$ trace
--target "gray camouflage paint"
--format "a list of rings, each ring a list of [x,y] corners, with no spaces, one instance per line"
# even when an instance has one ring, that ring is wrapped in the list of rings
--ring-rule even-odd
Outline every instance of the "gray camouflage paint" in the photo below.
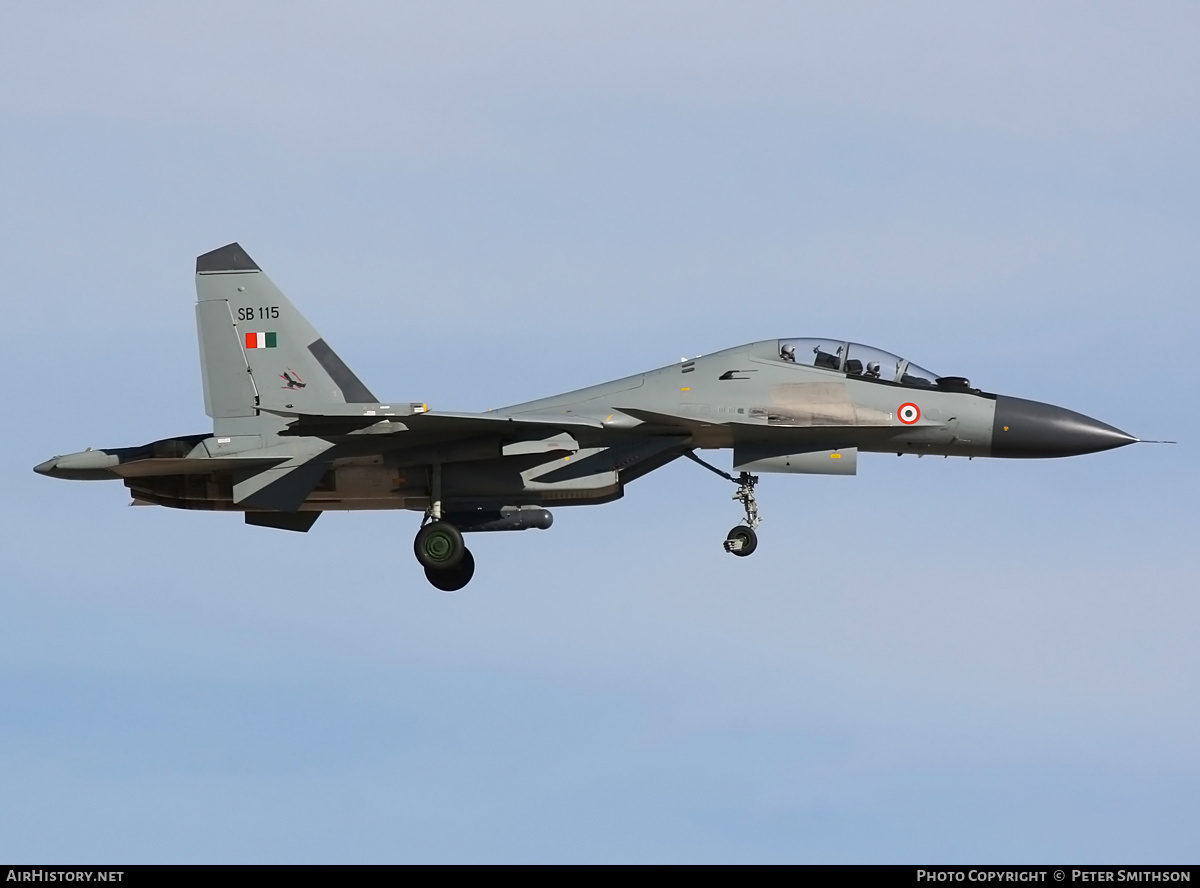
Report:
[[[510,517],[513,508],[605,503],[622,496],[624,485],[694,449],[733,449],[736,470],[804,474],[855,474],[858,451],[976,457],[1040,457],[1073,455],[1118,447],[1137,440],[1113,427],[1051,405],[979,392],[950,381],[949,388],[906,385],[783,360],[779,340],[755,342],[607,383],[482,414],[439,413],[410,402],[379,402],[237,243],[232,244],[198,257],[196,313],[206,411],[213,420],[213,434],[170,439],[141,447],[92,450],[48,460],[34,469],[41,474],[79,480],[122,478],[138,504],[246,512],[249,524],[307,531],[313,521],[289,516],[332,509],[429,509],[433,466],[441,466],[442,502],[466,529],[516,529],[550,523]],[[273,347],[247,347],[247,334],[273,334]],[[920,409],[916,421],[902,422],[900,408],[909,403]]]

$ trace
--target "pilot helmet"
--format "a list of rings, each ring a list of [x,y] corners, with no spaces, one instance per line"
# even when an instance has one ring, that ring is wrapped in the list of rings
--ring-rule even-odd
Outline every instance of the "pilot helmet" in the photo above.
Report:
[[[781,356],[786,360],[795,361],[795,346],[791,344],[784,344],[781,349]]]

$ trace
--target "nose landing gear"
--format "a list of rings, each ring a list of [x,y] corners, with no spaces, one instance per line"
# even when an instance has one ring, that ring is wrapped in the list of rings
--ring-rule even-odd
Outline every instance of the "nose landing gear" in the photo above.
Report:
[[[746,517],[745,523],[732,528],[723,544],[725,551],[743,558],[753,553],[757,547],[757,538],[756,529],[761,522],[754,490],[759,480],[757,476],[744,471],[735,477],[713,466],[696,456],[694,452],[688,451],[684,455],[705,468],[730,481],[739,484],[733,499],[740,501],[745,511]]]
[[[746,523],[733,528],[729,533],[724,543],[724,550],[742,558],[753,553],[757,547],[757,536],[755,530],[761,521],[754,492],[754,488],[758,482],[758,477],[747,472],[741,472],[738,480],[739,486],[733,498],[741,502],[746,514]]]

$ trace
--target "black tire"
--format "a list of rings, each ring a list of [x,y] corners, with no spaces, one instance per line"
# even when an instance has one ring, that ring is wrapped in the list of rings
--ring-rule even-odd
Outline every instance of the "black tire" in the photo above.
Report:
[[[425,568],[435,570],[449,570],[460,563],[466,550],[462,535],[456,527],[444,521],[434,521],[421,528],[414,541],[414,551],[418,561]]]
[[[468,584],[473,576],[475,568],[475,563],[472,555],[469,550],[464,548],[461,560],[455,567],[448,569],[437,569],[425,568],[425,574],[429,582],[436,588],[444,592],[454,592],[460,590]]]
[[[757,547],[757,536],[754,530],[749,526],[741,525],[732,529],[727,536],[726,543],[726,550],[740,557],[745,557],[753,553]]]

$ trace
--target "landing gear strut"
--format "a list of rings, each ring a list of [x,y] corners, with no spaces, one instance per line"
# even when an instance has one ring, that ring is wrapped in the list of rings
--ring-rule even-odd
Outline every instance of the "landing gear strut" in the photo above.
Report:
[[[753,554],[757,546],[756,528],[761,522],[754,492],[754,488],[758,482],[758,477],[747,472],[741,472],[738,480],[739,486],[732,499],[741,501],[746,514],[746,523],[733,528],[729,533],[724,543],[725,551],[743,557]]]
[[[756,529],[761,522],[754,490],[759,480],[757,476],[744,471],[735,477],[713,466],[696,456],[694,452],[688,450],[684,455],[705,468],[739,485],[733,499],[740,501],[745,511],[745,524],[734,527],[729,533],[724,543],[724,550],[740,557],[748,556],[753,553],[757,547]]]
[[[754,489],[759,480],[758,476],[742,471],[738,479],[739,487],[732,498],[741,502],[746,514],[746,524],[754,530],[761,522],[758,512],[758,507],[754,493]]]

